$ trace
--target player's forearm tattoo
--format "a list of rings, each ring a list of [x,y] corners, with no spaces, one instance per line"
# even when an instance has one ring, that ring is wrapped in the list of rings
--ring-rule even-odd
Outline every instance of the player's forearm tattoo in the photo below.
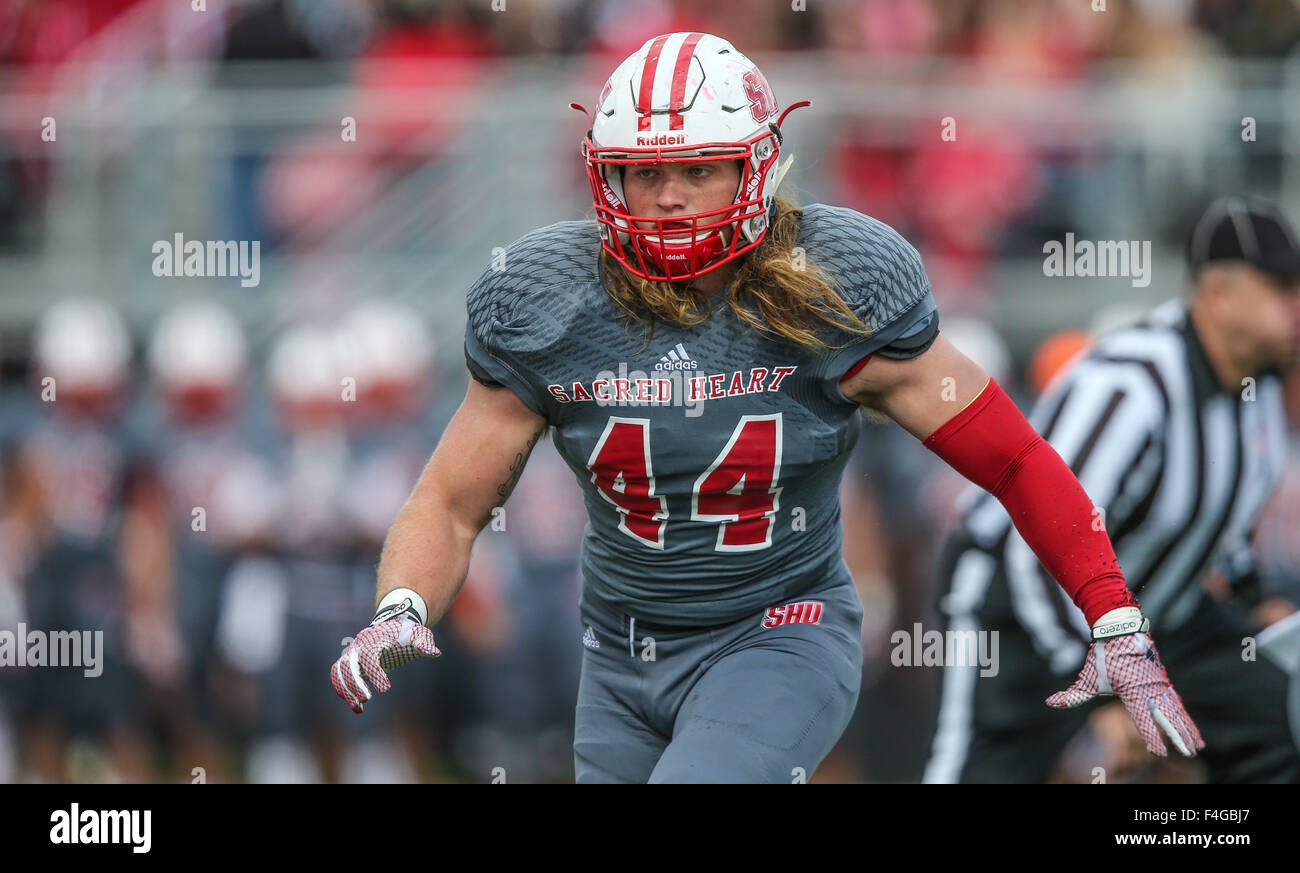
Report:
[[[526,461],[530,454],[532,449],[546,430],[545,424],[530,437],[523,450],[517,453],[515,458],[510,467],[508,477],[498,486],[497,491],[501,504],[507,499],[513,491],[523,471]]]

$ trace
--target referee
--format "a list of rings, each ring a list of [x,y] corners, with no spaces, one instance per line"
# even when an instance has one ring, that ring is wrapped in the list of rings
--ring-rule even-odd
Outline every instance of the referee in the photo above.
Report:
[[[1241,576],[1253,521],[1281,475],[1286,439],[1279,370],[1300,355],[1300,244],[1286,219],[1271,204],[1239,196],[1216,200],[1196,225],[1187,248],[1193,282],[1186,300],[1167,300],[1138,325],[1107,334],[1049,386],[1028,418],[1068,463],[1095,504],[1094,524],[1105,525],[1126,578],[1152,625],[1168,672],[1207,744],[1201,754],[1211,782],[1299,782],[1300,760],[1286,712],[1287,676],[1265,657],[1250,658],[1242,639],[1252,633],[1209,598],[1202,585],[1211,566],[1228,563]],[[1016,531],[1002,505],[986,493],[971,502],[941,559],[945,590],[938,607],[952,630],[998,631],[1001,661],[997,675],[981,677],[978,667],[945,666],[939,718],[924,782],[1045,782],[1059,753],[1099,701],[1063,712],[1044,705],[1046,697],[1067,687],[1084,662],[1089,640],[1089,625]]]

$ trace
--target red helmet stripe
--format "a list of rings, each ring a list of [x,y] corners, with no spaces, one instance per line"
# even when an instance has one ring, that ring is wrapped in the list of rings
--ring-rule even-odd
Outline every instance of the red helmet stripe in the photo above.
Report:
[[[642,73],[637,104],[637,110],[640,115],[638,123],[638,129],[643,131],[651,129],[651,120],[653,89],[656,72],[661,52],[670,35],[664,35],[655,39],[651,45]]]
[[[703,34],[693,31],[683,42],[678,52],[674,69],[671,92],[670,113],[670,130],[682,130],[684,125],[684,119],[680,112],[683,107],[684,101],[686,81],[694,51]]]

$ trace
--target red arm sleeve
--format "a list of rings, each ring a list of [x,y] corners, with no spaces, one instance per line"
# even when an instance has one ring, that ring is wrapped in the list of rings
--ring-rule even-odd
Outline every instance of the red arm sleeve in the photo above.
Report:
[[[993,378],[970,404],[923,441],[926,446],[958,472],[996,497],[1006,508],[1013,523],[1036,556],[1080,608],[1091,626],[1110,609],[1138,605],[1128,588],[1105,528],[1093,529],[1094,507],[1079,481],[1052,446],[1037,433],[997,383]]]

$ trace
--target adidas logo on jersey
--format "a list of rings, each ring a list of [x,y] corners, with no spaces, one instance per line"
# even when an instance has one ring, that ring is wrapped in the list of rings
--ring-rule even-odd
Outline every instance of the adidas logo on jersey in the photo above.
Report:
[[[583,635],[582,640],[583,645],[592,649],[598,649],[600,646],[599,642],[596,638],[592,626],[589,625]]]
[[[658,371],[685,370],[694,370],[698,368],[698,362],[689,356],[682,343],[679,343],[667,353],[655,364],[654,369]]]

